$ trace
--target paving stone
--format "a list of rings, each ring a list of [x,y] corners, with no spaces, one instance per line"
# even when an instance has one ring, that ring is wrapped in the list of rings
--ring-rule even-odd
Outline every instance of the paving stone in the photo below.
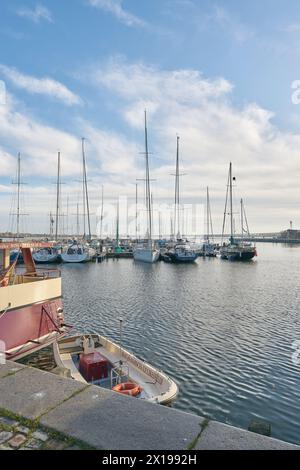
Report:
[[[35,450],[40,449],[43,444],[43,442],[33,438],[27,441],[25,446],[24,447],[24,448],[32,450]]]
[[[0,434],[0,444],[4,443],[5,442],[13,436],[13,433],[8,431],[1,431]]]
[[[51,439],[47,441],[43,447],[43,449],[48,450],[62,450],[66,448],[67,443],[65,442],[52,439]]]
[[[34,419],[44,413],[40,420],[43,425],[83,441],[98,449],[113,450],[174,450],[187,449],[199,434],[204,420],[197,416],[121,395],[92,385],[87,388],[84,384],[52,374],[23,366],[13,375],[7,375],[7,370],[12,370],[19,365],[5,364],[6,372],[1,368],[0,383],[0,407],[30,419]],[[295,449],[300,450],[299,446],[294,445],[212,421],[204,429],[195,447],[195,449]],[[23,433],[18,433],[19,439],[25,439],[19,450],[58,449],[66,448],[73,450],[78,446],[51,438],[45,442],[32,437],[27,441]],[[13,433],[8,431],[0,431],[0,450],[11,450],[7,441],[14,441]]]
[[[15,449],[19,448],[20,447],[25,443],[27,438],[23,435],[22,434],[18,434],[14,436],[8,441],[8,444]]]
[[[18,425],[19,424],[18,421],[5,417],[0,417],[0,425],[3,424],[1,425],[9,426],[13,427]]]
[[[48,440],[49,438],[49,436],[44,432],[40,431],[36,431],[32,434],[32,438],[33,437],[44,442]]]
[[[201,418],[190,414],[115,393],[95,386],[91,386],[62,404],[41,418],[41,424],[57,430],[78,439],[96,448],[110,450],[118,449],[123,450],[133,450],[137,449],[148,450],[154,449],[167,450],[186,449],[199,433],[200,429]]]
[[[72,379],[63,378],[47,372],[38,370],[33,368],[28,367],[14,375],[5,377],[0,380],[0,407],[30,419],[35,419],[48,410],[56,406],[64,400],[71,396],[75,392],[77,392],[85,388],[85,385]]]
[[[26,368],[26,366],[19,364],[16,363],[12,361],[6,361],[6,364],[0,364],[0,379],[8,374],[12,373],[12,374],[17,372],[25,368]]]
[[[298,446],[257,434],[241,429],[236,428],[231,426],[216,422],[210,421],[208,425],[204,430],[199,439],[195,448],[198,450],[269,450],[300,449],[300,447]]]
[[[20,433],[23,434],[28,435],[28,434],[30,431],[31,430],[27,427],[20,425],[16,427],[15,430]]]

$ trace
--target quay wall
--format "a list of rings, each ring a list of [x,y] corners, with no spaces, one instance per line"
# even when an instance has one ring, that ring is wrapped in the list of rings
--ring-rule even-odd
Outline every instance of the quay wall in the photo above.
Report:
[[[202,417],[129,397],[95,386],[86,385],[74,380],[12,362],[7,360],[6,364],[0,364],[0,412],[19,416],[35,422],[43,429],[59,432],[85,443],[92,448],[108,450],[179,450],[250,449],[271,450],[300,449],[298,446],[213,421],[206,420]]]

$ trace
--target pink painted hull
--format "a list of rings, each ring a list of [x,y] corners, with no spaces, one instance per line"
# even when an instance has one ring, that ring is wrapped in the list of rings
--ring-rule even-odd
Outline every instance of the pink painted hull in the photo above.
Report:
[[[66,329],[62,327],[63,320],[58,317],[57,309],[62,307],[62,300],[59,298],[11,310],[0,317],[0,340],[4,341],[7,354],[7,359],[15,359],[23,355],[26,351],[32,352],[45,344],[49,344],[57,338],[61,337],[66,333]],[[18,351],[13,349],[18,347]]]

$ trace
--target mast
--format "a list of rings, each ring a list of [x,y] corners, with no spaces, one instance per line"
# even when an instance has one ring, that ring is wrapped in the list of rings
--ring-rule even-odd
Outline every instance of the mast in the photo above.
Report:
[[[180,232],[179,209],[180,198],[179,191],[179,140],[179,136],[177,136],[176,160],[176,164],[175,185],[175,203],[174,224],[174,233],[175,237],[180,238]],[[177,235],[176,233],[177,230]]]
[[[86,201],[87,216],[88,222],[89,240],[91,240],[91,232],[90,219],[89,202],[88,193],[87,182],[86,165],[85,150],[84,146],[85,138],[82,138],[82,149],[83,169],[83,189],[84,197],[83,195],[84,209],[84,236],[85,234],[85,203]]]
[[[119,200],[118,198],[117,208],[117,212],[116,229],[116,247],[119,248]]]
[[[17,238],[19,238],[20,224],[20,198],[21,174],[21,160],[20,151],[18,154],[18,158],[17,177]]]
[[[250,232],[249,228],[248,221],[245,208],[244,202],[243,198],[241,201],[242,205],[242,217],[241,215],[242,221],[243,226],[245,222],[245,230],[244,228],[243,232],[246,232],[248,237],[250,237]]]
[[[162,230],[161,217],[161,213],[159,210],[158,214],[159,230],[159,238],[160,240],[164,237],[162,235],[162,231],[161,228]]]
[[[55,235],[55,239],[57,242],[58,234],[58,228],[59,214],[59,210],[60,192],[60,152],[58,152],[58,158],[57,165],[58,163],[57,170],[57,188],[56,207],[56,216]]]
[[[226,190],[226,194],[225,205],[223,219],[222,231],[221,244],[223,244],[224,235],[226,219],[227,211],[228,201],[229,183],[230,176],[230,172],[229,170],[228,174]]]
[[[207,186],[207,215],[206,213],[207,219],[207,241],[209,244],[209,226],[210,222],[209,211],[210,213],[209,206],[209,189]]]
[[[233,244],[234,236],[233,238],[234,233],[233,214],[233,188],[232,169],[232,163],[230,162],[229,174],[230,184],[230,226],[231,230],[230,243]]]
[[[152,221],[151,200],[150,181],[149,160],[148,145],[147,124],[147,113],[145,109],[144,113],[145,121],[145,148],[146,170],[146,195],[147,219],[147,223],[148,241],[150,245],[152,241]]]
[[[137,242],[138,236],[137,237],[138,230],[138,207],[137,209],[138,203],[138,183],[135,183],[136,187],[135,204],[135,217],[136,221],[135,228],[135,238]]]
[[[69,229],[69,194],[67,197],[67,201],[66,216],[66,235],[68,235]]]
[[[103,220],[103,215],[104,199],[103,200],[104,193],[104,189],[102,184],[102,197],[101,210],[100,229],[100,241],[102,238]]]
[[[244,213],[243,206],[243,200],[242,198],[240,202],[241,208],[241,237],[243,241],[244,224],[243,217],[243,211]]]
[[[54,221],[55,221],[53,217],[52,212],[50,212],[50,237],[52,240],[53,234],[53,229]]]
[[[78,239],[80,230],[79,223],[79,205],[77,202],[77,206],[76,221],[77,237]]]

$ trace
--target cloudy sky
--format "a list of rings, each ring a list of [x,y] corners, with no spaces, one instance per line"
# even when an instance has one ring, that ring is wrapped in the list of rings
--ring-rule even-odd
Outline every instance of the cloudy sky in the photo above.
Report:
[[[235,199],[244,198],[251,231],[277,231],[287,227],[291,219],[300,228],[300,107],[295,80],[300,79],[300,5],[298,0],[255,0],[244,2],[236,0],[47,0],[11,0],[0,3],[0,110],[0,230],[12,229],[10,213],[15,212],[12,180],[15,176],[18,151],[22,157],[24,203],[22,211],[30,215],[23,217],[24,230],[47,231],[49,224],[49,212],[55,208],[55,187],[57,152],[61,150],[64,212],[69,211],[69,225],[75,229],[77,203],[81,201],[80,189],[81,167],[81,137],[85,136],[89,186],[94,228],[103,183],[106,202],[114,202],[119,195],[134,198],[136,178],[143,178],[143,112],[147,107],[149,122],[149,140],[154,200],[158,203],[172,202],[173,197],[176,136],[180,134],[180,151],[182,172],[186,174],[181,180],[182,198],[185,203],[200,204],[204,202],[206,185],[210,187],[214,229],[220,233],[224,207],[228,166],[231,159],[236,177]]]

